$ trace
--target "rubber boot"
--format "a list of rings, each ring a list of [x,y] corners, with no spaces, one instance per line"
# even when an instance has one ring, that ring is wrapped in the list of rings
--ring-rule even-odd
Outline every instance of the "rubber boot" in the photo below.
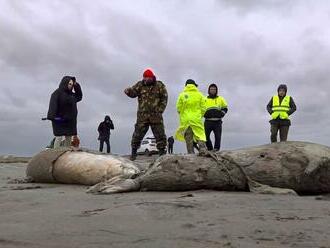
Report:
[[[199,150],[199,154],[197,155],[202,156],[206,156],[208,153],[206,145],[206,143],[202,141],[198,141]]]
[[[132,152],[130,158],[131,162],[132,161],[136,160],[137,156],[137,149],[133,148],[132,147]]]
[[[166,149],[160,149],[159,152],[159,156],[165,155],[166,153]]]

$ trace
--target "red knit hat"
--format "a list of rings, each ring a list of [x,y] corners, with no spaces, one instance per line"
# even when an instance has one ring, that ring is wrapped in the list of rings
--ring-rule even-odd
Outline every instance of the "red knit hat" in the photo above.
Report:
[[[143,74],[143,77],[148,77],[152,78],[156,76],[154,75],[153,71],[150,69],[146,69]]]

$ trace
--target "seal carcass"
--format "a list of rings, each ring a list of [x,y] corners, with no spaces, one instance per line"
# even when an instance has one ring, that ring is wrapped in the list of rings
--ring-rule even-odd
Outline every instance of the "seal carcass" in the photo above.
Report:
[[[46,183],[61,183],[72,184],[93,185],[105,180],[118,176],[121,176],[129,178],[140,173],[140,170],[129,160],[119,156],[101,154],[74,149],[67,148],[65,149],[51,149],[45,150],[34,156],[28,164],[26,174],[33,182]]]
[[[139,190],[148,191],[181,191],[203,189],[225,190],[236,191],[252,191],[264,193],[289,193],[296,192],[300,194],[309,194],[330,193],[330,148],[322,145],[305,142],[281,142],[266,145],[216,153],[210,153],[208,157],[201,157],[194,155],[168,155],[161,157],[155,161],[147,171],[133,179],[129,179],[125,176],[118,176],[91,187],[87,192],[108,194],[111,193],[135,191]]]

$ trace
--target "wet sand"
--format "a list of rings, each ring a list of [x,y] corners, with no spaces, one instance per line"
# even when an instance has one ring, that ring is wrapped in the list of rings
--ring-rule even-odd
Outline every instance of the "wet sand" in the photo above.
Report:
[[[25,176],[26,163],[0,163],[0,247],[119,247],[304,247],[330,247],[330,196],[308,196],[302,197],[288,196],[262,195],[240,192],[197,191],[183,192],[138,192],[110,195],[93,195],[85,193],[87,186],[51,184],[8,184],[8,180]],[[139,162],[141,166],[146,166],[146,160],[142,157]]]

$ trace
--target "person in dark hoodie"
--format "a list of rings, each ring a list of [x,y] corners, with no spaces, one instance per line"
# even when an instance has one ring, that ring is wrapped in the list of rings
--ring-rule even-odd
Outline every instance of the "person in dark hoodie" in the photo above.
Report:
[[[106,115],[103,122],[100,123],[98,127],[98,131],[99,135],[98,139],[100,142],[99,151],[102,152],[103,152],[103,146],[105,142],[107,146],[107,153],[110,153],[110,129],[114,130],[114,126],[113,123],[111,119],[108,115]]]
[[[170,136],[167,141],[168,143],[168,152],[169,154],[173,154],[173,150],[174,140],[173,136]]]
[[[76,82],[76,78],[71,76],[64,76],[61,81],[58,88],[52,94],[50,100],[48,113],[46,118],[52,121],[53,133],[55,137],[54,148],[57,148],[61,146],[63,136],[65,135],[64,146],[70,146],[71,144],[72,136],[77,135],[77,117],[78,113],[77,106],[77,102],[82,101],[82,91],[80,85]]]
[[[222,118],[224,117],[228,110],[227,102],[222,96],[218,96],[218,88],[216,84],[210,84],[208,90],[208,95],[205,101],[206,103],[206,111],[204,115],[205,120],[204,125],[206,137],[206,145],[209,150],[219,151],[221,146],[222,124]],[[213,132],[215,137],[215,143],[213,147],[210,137],[211,132]]]
[[[277,142],[277,135],[279,130],[280,141],[287,141],[288,131],[291,124],[289,117],[292,114],[296,111],[296,106],[294,101],[292,97],[287,94],[287,86],[284,84],[279,85],[277,90],[278,94],[273,96],[267,105],[267,110],[271,117],[270,123],[271,125],[271,142]]]

